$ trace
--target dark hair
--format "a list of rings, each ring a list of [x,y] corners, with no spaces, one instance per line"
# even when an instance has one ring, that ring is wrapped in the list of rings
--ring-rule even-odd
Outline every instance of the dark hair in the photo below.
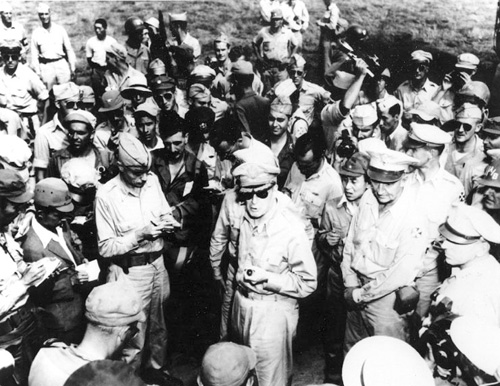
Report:
[[[244,56],[243,46],[235,46],[233,48],[232,46],[228,54],[229,59],[233,62],[237,61],[241,56]]]
[[[224,118],[217,120],[214,125],[213,129],[210,133],[210,142],[213,147],[219,146],[221,142],[225,141],[232,144],[236,143],[241,137],[241,130],[235,119],[231,117],[224,117]]]
[[[234,79],[237,81],[239,86],[243,88],[251,88],[253,83],[254,78],[254,74],[233,74]]]
[[[107,22],[106,20],[102,18],[99,18],[95,20],[94,25],[97,24],[101,24],[105,30],[106,28],[107,30]]]
[[[188,130],[187,124],[184,119],[179,116],[176,111],[163,111],[160,113],[159,124],[159,133],[162,140],[164,140],[179,132],[186,134]]]
[[[314,159],[317,159],[323,156],[324,152],[326,149],[324,136],[322,136],[318,133],[314,133],[308,132],[299,137],[296,141],[294,151],[295,155],[303,157],[308,151],[312,150]]]

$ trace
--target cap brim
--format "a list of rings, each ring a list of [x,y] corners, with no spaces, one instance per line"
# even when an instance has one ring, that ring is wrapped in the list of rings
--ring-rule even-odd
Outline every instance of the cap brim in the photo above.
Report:
[[[454,66],[457,68],[461,68],[471,70],[473,70],[477,69],[477,66],[471,64],[469,65],[459,64],[461,65],[457,64]]]
[[[408,137],[403,141],[403,148],[411,149],[415,149],[424,147],[428,144],[427,143],[418,141],[412,138]]]
[[[11,197],[6,197],[8,201],[10,201],[14,203],[20,203],[18,204],[30,202],[29,201],[34,197],[34,192],[27,190],[29,191],[27,191],[20,195]]]
[[[465,239],[461,237],[450,231],[448,227],[447,228],[446,223],[444,223],[440,225],[438,229],[440,234],[452,243],[465,245],[475,243],[479,238],[470,240]]]
[[[495,181],[481,178],[477,180],[477,183],[481,186],[491,187],[500,188],[500,181]]]
[[[405,172],[397,172],[381,171],[377,171],[368,169],[367,174],[372,181],[380,182],[385,183],[393,183],[400,180],[403,176]]]
[[[132,99],[134,94],[142,94],[147,96],[151,96],[152,95],[152,91],[147,88],[143,87],[142,88],[138,87],[133,87],[135,88],[129,88],[124,90],[120,92],[121,96],[126,99]]]
[[[363,172],[359,172],[347,171],[343,169],[340,169],[339,174],[342,176],[353,177],[357,177],[365,175],[365,173]]]
[[[97,110],[100,112],[107,112],[117,110],[124,106],[122,102],[120,105],[109,107],[102,107]]]
[[[71,201],[70,203],[55,208],[57,211],[65,213],[68,213],[74,210],[74,205]]]
[[[482,131],[490,134],[499,135],[500,137],[500,130],[495,129],[491,128],[483,128]]]

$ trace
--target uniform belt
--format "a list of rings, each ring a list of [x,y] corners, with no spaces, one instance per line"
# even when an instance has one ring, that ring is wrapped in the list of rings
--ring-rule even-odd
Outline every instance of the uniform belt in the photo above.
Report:
[[[271,294],[267,295],[263,294],[259,294],[248,290],[242,287],[238,287],[238,292],[244,297],[248,299],[255,300],[270,301],[277,302],[281,302],[283,301],[292,304],[297,304],[297,299],[289,297],[278,294]]]
[[[4,321],[0,322],[0,336],[6,335],[14,330],[20,326],[24,322],[32,318],[31,307],[27,305],[24,305],[7,317]]]
[[[158,251],[156,252],[146,253],[140,254],[128,255],[125,257],[120,259],[119,263],[123,263],[125,265],[129,267],[141,266],[149,264],[153,262],[162,255],[162,251]]]
[[[39,62],[43,64],[45,64],[59,61],[64,59],[63,57],[55,59],[50,59],[39,57]]]

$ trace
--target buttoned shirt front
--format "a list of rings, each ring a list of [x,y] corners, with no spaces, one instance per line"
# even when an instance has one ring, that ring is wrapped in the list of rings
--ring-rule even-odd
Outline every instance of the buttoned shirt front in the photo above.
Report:
[[[18,42],[22,44],[23,50],[27,46],[26,36],[26,32],[24,28],[20,23],[13,21],[10,27],[8,27],[2,22],[0,22],[0,40],[5,41],[13,40]]]
[[[316,264],[300,217],[289,208],[285,200],[281,205],[277,200],[275,206],[258,221],[249,217],[245,210],[242,220],[238,248],[238,270],[236,278],[238,284],[242,286],[243,270],[250,266],[257,266],[269,272],[269,278],[267,283],[256,286],[254,292],[264,295],[270,295],[276,293],[295,298],[303,298],[314,291],[317,284],[316,280],[317,274]]]
[[[20,246],[9,234],[2,232],[0,235],[0,323],[12,312],[25,305],[28,298],[27,288],[22,282],[21,278],[28,266],[23,260],[22,255],[22,250]]]
[[[436,94],[438,90],[438,86],[433,82],[428,79],[426,79],[422,88],[416,90],[412,85],[410,80],[403,82],[396,90],[394,95],[403,103],[403,110],[408,111],[415,107],[417,107],[423,103],[431,100]]]
[[[0,70],[0,95],[7,103],[6,107],[19,113],[33,114],[38,112],[37,102],[47,100],[49,96],[47,89],[39,77],[29,68],[23,64],[19,64],[15,72],[11,75],[6,72],[5,67]]]
[[[32,33],[31,48],[32,66],[38,74],[40,70],[40,58],[47,60],[67,59],[71,71],[74,72],[76,67],[76,57],[70,42],[69,37],[65,29],[61,26],[52,22],[51,25],[48,29],[41,27],[36,28]]]
[[[445,165],[445,170],[446,170],[458,178],[460,177],[464,168],[467,163],[476,162],[473,160],[480,160],[484,159],[484,146],[483,141],[476,133],[473,139],[475,143],[471,151],[465,152],[459,152],[456,145],[454,140],[449,146],[448,155]]]
[[[150,241],[146,240],[138,241],[136,231],[152,223],[159,223],[164,215],[171,214],[171,209],[167,202],[163,193],[157,176],[148,171],[147,181],[142,188],[133,188],[128,186],[119,175],[110,180],[99,189],[96,196],[95,215],[98,234],[99,253],[106,258],[116,257],[131,253],[138,254],[162,251],[165,241],[161,238]]]
[[[303,80],[302,85],[299,96],[299,101],[298,103],[307,120],[309,125],[312,123],[314,116],[315,110],[321,111],[326,104],[330,101],[330,92],[326,90],[322,87],[316,84]]]
[[[270,27],[264,27],[259,32],[253,41],[258,48],[262,57],[268,60],[276,60],[282,62],[287,60],[290,56],[291,52],[291,48],[297,46],[297,41],[292,31],[286,28],[282,28],[275,33],[270,33]]]
[[[422,268],[422,259],[428,240],[424,216],[419,211],[414,204],[415,198],[413,190],[405,189],[392,206],[380,212],[379,204],[372,191],[368,191],[362,198],[359,205],[359,211],[352,220],[344,249],[343,260],[341,265],[345,287],[361,287],[360,300],[367,302],[380,298],[396,290],[401,287],[412,283]]]
[[[325,204],[330,200],[342,196],[343,192],[342,183],[339,175],[337,171],[323,159],[323,163],[317,172],[307,178],[300,171],[296,163],[293,164],[284,187],[284,189],[290,191],[292,200],[306,217],[311,220],[316,229],[318,224],[319,225]]]
[[[34,158],[33,167],[45,169],[48,167],[49,161],[55,151],[61,150],[67,148],[69,144],[67,132],[60,122],[57,114],[55,114],[53,120],[40,127],[35,136],[34,149]]]
[[[150,53],[148,47],[141,43],[139,48],[132,48],[126,41],[125,45],[127,52],[127,56],[126,60],[128,64],[138,71],[146,75],[148,72],[148,68],[150,60]]]

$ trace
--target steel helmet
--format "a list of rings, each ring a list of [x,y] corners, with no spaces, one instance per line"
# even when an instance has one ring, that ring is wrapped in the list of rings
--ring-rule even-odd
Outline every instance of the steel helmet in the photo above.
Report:
[[[128,35],[139,30],[141,30],[145,28],[143,21],[138,17],[136,16],[132,16],[127,19],[124,26],[125,28],[125,33]]]
[[[354,44],[360,42],[364,40],[368,37],[368,33],[367,30],[358,25],[352,25],[346,30],[345,35],[345,40],[350,44]]]

